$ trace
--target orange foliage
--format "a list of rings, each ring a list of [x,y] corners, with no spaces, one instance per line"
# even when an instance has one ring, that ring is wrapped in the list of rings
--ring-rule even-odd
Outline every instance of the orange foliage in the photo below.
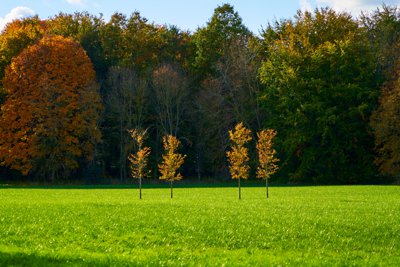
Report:
[[[161,174],[160,179],[162,180],[166,180],[171,182],[177,180],[182,180],[182,175],[178,172],[177,172],[183,163],[186,156],[181,154],[177,152],[178,148],[180,145],[180,141],[175,137],[171,135],[163,136],[163,143],[165,152],[162,157],[163,159],[162,163],[158,165]]]
[[[138,148],[136,153],[134,154],[130,154],[129,159],[129,160],[131,164],[131,171],[132,177],[137,179],[141,179],[149,173],[146,170],[148,161],[148,157],[150,154],[151,149],[148,147],[143,147],[144,140],[146,133],[146,131],[140,131],[136,129],[134,130],[130,130],[129,132],[132,138],[136,143],[137,147]]]
[[[0,119],[0,164],[19,171],[25,175],[34,171],[52,178],[57,174],[65,173],[78,167],[78,160],[82,158],[89,160],[93,157],[95,143],[100,141],[101,135],[97,125],[101,109],[101,101],[99,93],[99,88],[95,81],[95,74],[92,63],[81,46],[70,39],[59,36],[45,37],[36,44],[22,51],[5,71],[4,86],[8,95],[4,104],[1,109],[2,113]]]
[[[243,123],[240,123],[235,126],[235,131],[229,131],[229,135],[230,139],[233,143],[232,150],[227,152],[227,156],[230,164],[229,169],[233,180],[234,179],[248,179],[249,173],[250,168],[248,164],[249,159],[248,150],[244,145],[251,140],[251,130],[250,130],[243,126]]]
[[[257,169],[257,177],[263,179],[267,179],[278,170],[278,166],[275,164],[280,160],[276,158],[276,150],[272,146],[272,140],[277,134],[275,130],[269,129],[267,130],[263,130],[257,133],[258,141],[256,146],[258,153],[259,162],[259,166]]]
[[[38,41],[43,35],[46,29],[46,23],[42,21],[37,17],[30,18],[26,18],[22,20],[15,20],[7,24],[5,28],[0,35],[0,84],[2,83],[2,79],[4,75],[5,68],[11,63],[12,58],[16,56],[24,49]]]

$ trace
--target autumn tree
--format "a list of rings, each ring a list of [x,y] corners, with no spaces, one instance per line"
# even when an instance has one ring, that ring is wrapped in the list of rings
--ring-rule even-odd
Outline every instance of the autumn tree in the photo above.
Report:
[[[269,197],[268,190],[268,180],[271,175],[275,173],[278,169],[277,162],[280,160],[276,158],[276,150],[271,146],[273,145],[272,140],[276,135],[276,131],[271,129],[263,130],[257,133],[258,140],[256,146],[258,153],[258,157],[259,165],[257,168],[257,178],[265,179],[266,183],[266,194],[267,198]]]
[[[78,169],[80,161],[93,159],[96,145],[102,138],[98,126],[102,106],[96,81],[92,63],[81,46],[70,39],[57,36],[45,37],[36,44],[24,50],[15,58],[6,70],[4,85],[7,92],[7,97],[2,109],[0,120],[0,161],[2,165],[19,171],[24,175],[32,173],[49,178],[53,181],[57,177],[65,177],[72,171]]]
[[[250,166],[248,164],[249,159],[249,155],[248,148],[244,145],[251,140],[251,130],[247,129],[242,123],[238,123],[235,127],[234,131],[230,130],[229,132],[229,136],[232,143],[231,150],[227,152],[227,155],[229,163],[229,168],[232,178],[233,179],[237,179],[238,181],[239,199],[241,199],[241,192],[240,179],[248,179],[249,175]]]
[[[139,179],[139,196],[142,200],[142,179],[150,172],[147,169],[148,158],[150,154],[151,150],[149,147],[144,147],[144,142],[147,132],[142,130],[134,129],[136,130],[130,130],[129,132],[136,145],[136,152],[129,155],[129,158],[132,178]]]
[[[3,80],[6,67],[10,65],[12,59],[29,46],[33,44],[38,41],[42,37],[45,32],[46,28],[46,22],[41,20],[36,16],[34,17],[14,20],[13,22],[7,24],[5,28],[0,35],[0,107],[3,102],[5,98],[6,93],[3,86]]]
[[[161,175],[159,179],[168,181],[170,182],[171,198],[173,198],[173,186],[172,188],[173,181],[182,180],[182,175],[177,171],[183,163],[186,156],[178,153],[178,149],[180,145],[180,141],[176,137],[171,135],[166,135],[168,136],[163,136],[164,153],[162,157],[162,163],[158,165],[159,169]]]

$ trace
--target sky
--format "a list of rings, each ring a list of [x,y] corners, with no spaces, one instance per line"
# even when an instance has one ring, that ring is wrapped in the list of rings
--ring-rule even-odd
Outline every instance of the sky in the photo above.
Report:
[[[361,11],[369,11],[381,6],[384,1],[387,5],[395,5],[400,6],[400,0],[300,0],[230,0],[221,1],[214,0],[110,0],[0,0],[0,31],[4,28],[5,24],[17,18],[21,18],[36,15],[43,19],[49,18],[61,12],[66,13],[72,13],[76,11],[87,11],[91,14],[96,15],[102,13],[106,22],[114,12],[118,12],[123,13],[129,16],[132,12],[137,11],[151,22],[158,24],[176,25],[183,30],[195,31],[198,27],[205,26],[207,22],[213,14],[213,10],[219,5],[226,3],[233,5],[243,19],[243,23],[252,31],[257,34],[270,23],[285,18],[292,18],[298,9],[305,10],[312,10],[318,7],[331,7],[339,11],[345,11],[349,12],[354,16],[358,16]]]

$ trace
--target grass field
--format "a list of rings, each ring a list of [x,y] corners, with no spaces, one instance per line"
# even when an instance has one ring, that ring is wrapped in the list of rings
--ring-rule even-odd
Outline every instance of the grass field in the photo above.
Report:
[[[174,192],[174,200],[169,199],[169,189],[144,189],[142,201],[138,199],[137,189],[24,189],[0,188],[0,266],[19,265],[39,266],[58,265],[117,266],[121,265],[178,266],[184,265],[221,266],[301,265],[312,266],[400,266],[400,186],[334,186],[330,187],[274,187],[270,189],[270,199],[265,198],[265,187],[242,188],[242,201],[237,200],[237,188],[177,188]]]

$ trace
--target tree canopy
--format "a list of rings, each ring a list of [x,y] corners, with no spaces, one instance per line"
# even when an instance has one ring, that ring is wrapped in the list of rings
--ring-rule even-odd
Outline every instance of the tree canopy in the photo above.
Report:
[[[98,125],[101,107],[101,103],[92,63],[81,46],[70,39],[58,36],[42,38],[38,43],[27,48],[12,60],[11,64],[6,70],[4,81],[7,97],[2,109],[0,128],[0,151],[1,163],[6,166],[20,171],[24,174],[35,173],[54,179],[58,175],[69,172],[78,168],[81,159],[89,160],[93,158],[95,144],[100,141],[101,135]]]
[[[159,178],[163,151],[162,136],[172,134],[180,141],[182,151],[187,157],[181,171],[185,177],[227,179],[229,175],[226,153],[229,149],[229,130],[240,122],[249,129],[253,140],[261,129],[272,129],[280,134],[274,138],[274,148],[280,160],[280,168],[272,178],[281,182],[320,183],[324,184],[381,182],[397,175],[397,156],[400,152],[396,142],[398,76],[400,13],[398,7],[385,6],[356,18],[347,13],[322,8],[309,12],[297,12],[295,16],[271,23],[258,35],[251,33],[232,4],[218,5],[204,26],[193,32],[184,31],[173,25],[160,25],[150,22],[137,11],[129,15],[114,13],[109,20],[86,12],[62,13],[47,19],[31,18],[12,21],[0,34],[0,177],[19,177],[12,170],[34,177],[87,179],[88,177],[129,179],[129,154],[134,145],[128,129],[148,129],[148,144],[152,152],[147,161],[153,178]],[[248,146],[249,179],[256,179],[257,151],[255,146]]]

